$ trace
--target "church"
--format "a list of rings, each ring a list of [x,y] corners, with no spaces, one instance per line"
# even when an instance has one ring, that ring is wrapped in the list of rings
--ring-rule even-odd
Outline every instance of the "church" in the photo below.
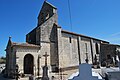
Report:
[[[27,75],[31,74],[35,76],[42,76],[43,71],[42,68],[45,64],[45,56],[43,55],[47,54],[48,55],[47,60],[48,72],[48,76],[50,77],[54,76],[55,78],[59,77],[59,75],[60,71],[63,75],[66,80],[70,75],[78,70],[78,68],[79,64],[84,63],[94,64],[99,63],[100,67],[101,66],[103,58],[102,56],[103,54],[104,56],[104,48],[101,48],[101,43],[102,44],[107,45],[109,45],[109,42],[91,37],[85,35],[79,34],[72,32],[64,30],[62,28],[58,23],[58,17],[57,8],[48,2],[46,1],[45,0],[38,16],[38,23],[37,25],[32,31],[27,34],[26,35],[26,41],[25,43],[21,43],[13,42],[10,36],[8,42],[6,49],[6,73],[8,76],[12,76],[12,74],[14,74],[16,69],[16,65],[18,65],[20,73],[23,74]],[[103,53],[101,56],[101,49],[102,49]]]

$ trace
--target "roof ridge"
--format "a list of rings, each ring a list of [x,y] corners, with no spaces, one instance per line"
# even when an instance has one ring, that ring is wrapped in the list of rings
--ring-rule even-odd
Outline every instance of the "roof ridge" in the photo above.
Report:
[[[52,7],[56,9],[57,9],[55,6],[47,1],[45,1],[43,2],[48,4]]]
[[[62,30],[62,32],[64,32],[75,35],[82,36],[89,38],[95,39],[96,40],[103,41],[109,43],[108,41],[103,40],[99,39],[89,36],[88,36],[81,34],[69,31],[65,30]]]
[[[33,44],[27,42],[23,43],[12,42],[12,45],[15,46],[23,46],[36,47],[41,47],[39,45]]]

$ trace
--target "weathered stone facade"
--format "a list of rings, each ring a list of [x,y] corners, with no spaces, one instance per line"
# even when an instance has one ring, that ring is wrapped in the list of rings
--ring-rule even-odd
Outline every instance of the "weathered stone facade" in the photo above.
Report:
[[[100,53],[101,59],[101,65],[104,66],[117,66],[117,63],[119,59],[120,61],[120,45],[108,44],[101,44],[101,55]],[[118,60],[117,59],[118,57]]]
[[[6,56],[7,60],[6,67],[6,73],[9,77],[10,75],[10,74],[15,72],[15,67],[16,63],[19,67],[19,69],[20,73],[29,74],[38,75],[38,72],[42,77],[42,68],[45,64],[45,58],[42,56],[47,52],[48,56],[49,55],[47,59],[47,63],[49,71],[49,77],[53,76],[58,80],[59,77],[60,79],[60,75],[57,73],[62,73],[65,79],[69,77],[70,75],[78,70],[78,66],[80,63],[84,63],[88,62],[89,64],[93,64],[96,62],[95,60],[95,56],[97,56],[97,61],[97,62],[101,63],[102,59],[103,58],[100,50],[103,50],[100,48],[101,43],[109,44],[109,42],[101,40],[87,36],[63,30],[61,29],[63,28],[58,25],[58,21],[57,8],[45,1],[41,10],[38,17],[38,23],[37,27],[30,32],[26,35],[26,43],[13,43],[10,38],[6,49]]]

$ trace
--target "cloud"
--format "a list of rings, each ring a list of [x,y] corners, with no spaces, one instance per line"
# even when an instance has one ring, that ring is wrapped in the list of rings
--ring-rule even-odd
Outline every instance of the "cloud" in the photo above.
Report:
[[[108,40],[112,41],[116,42],[114,41],[120,41],[120,38],[112,38]]]
[[[120,34],[120,32],[116,32],[118,33],[114,33],[110,36],[114,37],[112,36],[119,36]]]
[[[111,43],[115,43],[120,44],[120,32],[116,32],[116,33],[111,34],[107,37],[104,39],[110,42]]]

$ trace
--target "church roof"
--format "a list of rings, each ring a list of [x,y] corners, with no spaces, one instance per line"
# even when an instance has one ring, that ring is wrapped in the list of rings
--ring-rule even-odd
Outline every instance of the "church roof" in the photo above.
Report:
[[[102,43],[102,45],[114,46],[119,47],[120,47],[120,45],[118,44],[108,44]]]
[[[40,47],[40,46],[32,44],[26,43],[20,43],[12,42],[12,46],[17,46],[30,47]]]
[[[109,43],[109,42],[102,40],[98,39],[88,36],[80,34],[79,34],[72,32],[64,30],[62,30],[62,33],[66,33],[78,36],[80,36],[93,39],[96,40],[106,42],[104,43]]]
[[[57,9],[55,6],[50,3],[46,1],[43,2],[45,3],[56,9]]]

